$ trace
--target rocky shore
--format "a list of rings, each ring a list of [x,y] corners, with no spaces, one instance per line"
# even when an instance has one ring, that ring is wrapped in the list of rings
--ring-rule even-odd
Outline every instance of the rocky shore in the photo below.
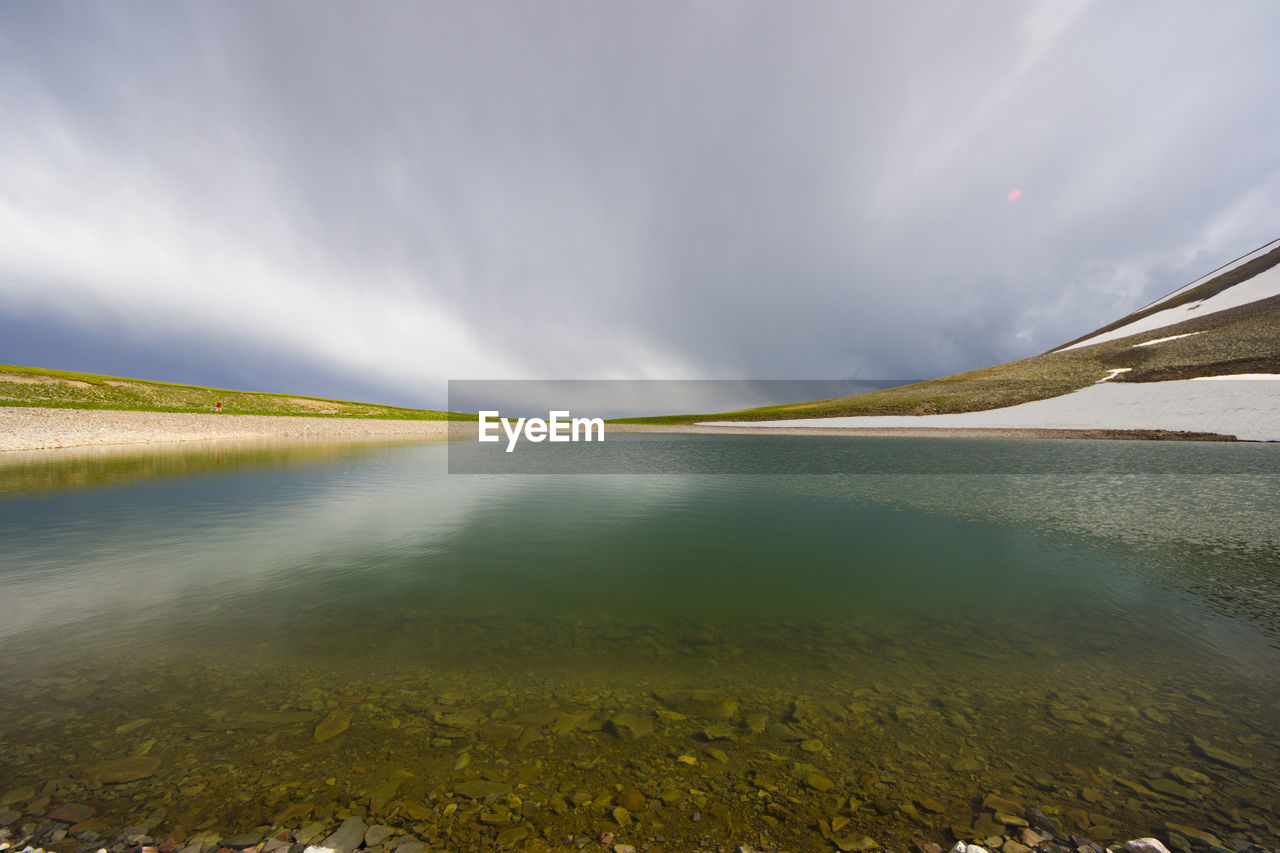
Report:
[[[0,406],[0,452],[202,441],[223,439],[280,438],[333,439],[338,440],[448,438],[452,422],[442,421],[177,413]],[[1114,439],[1164,440],[1233,440],[1228,436],[1148,430],[963,429],[898,427],[875,429],[821,428],[816,420],[813,427],[770,428],[747,425],[715,426],[689,424],[673,426],[609,424],[608,433],[675,433],[760,435],[884,436],[947,438]],[[474,425],[452,423],[454,432],[471,436]]]
[[[479,781],[460,794],[463,806],[453,802],[441,809],[441,816],[455,818],[459,827],[472,823],[481,828],[505,827],[482,838],[463,832],[449,838],[425,840],[411,827],[369,820],[366,806],[354,803],[348,816],[337,826],[307,819],[307,804],[294,804],[277,814],[272,824],[229,835],[209,830],[189,832],[178,826],[158,838],[149,822],[106,833],[92,820],[93,808],[69,802],[52,808],[47,795],[24,805],[20,813],[8,804],[0,817],[12,825],[0,830],[0,850],[27,853],[339,853],[423,853],[448,850],[605,851],[609,853],[645,853],[662,850],[688,850],[695,853],[773,853],[782,849],[769,845],[738,844],[731,838],[704,838],[694,847],[673,843],[659,835],[631,842],[618,840],[632,824],[627,806],[643,809],[644,795],[626,790],[614,797],[613,817],[619,827],[590,835],[567,835],[557,838],[540,837],[518,818],[523,803],[509,785]],[[1169,853],[1196,849],[1227,853],[1274,853],[1274,850],[1236,836],[1224,842],[1211,834],[1176,825],[1168,829],[1168,846],[1156,838],[1146,837],[1106,846],[1086,836],[1064,832],[1043,811],[994,795],[986,796],[976,824],[992,831],[981,843],[956,842],[948,849],[933,841],[915,841],[910,853],[1020,853]],[[892,853],[874,838],[850,831],[848,819],[840,818],[817,826],[826,842],[820,849],[851,853]],[[971,835],[969,827],[954,833]]]
[[[857,728],[859,743],[924,755],[924,743],[910,745],[915,726],[926,725],[932,743],[946,740],[945,732],[928,725],[931,708],[884,696],[898,727],[886,732],[848,719],[852,706],[801,698],[771,709],[760,692],[744,707],[734,695],[715,689],[659,689],[645,695],[591,694],[530,711],[517,691],[497,687],[472,695],[447,690],[422,699],[402,681],[357,686],[335,696],[308,687],[292,701],[230,686],[217,691],[229,709],[198,702],[199,721],[184,718],[186,703],[149,703],[148,714],[104,729],[78,716],[62,738],[48,738],[50,714],[72,720],[66,708],[111,702],[107,687],[69,679],[51,680],[56,709],[26,718],[2,750],[9,767],[31,762],[20,786],[0,793],[0,849],[67,853],[389,853],[490,850],[729,853],[944,853],[984,853],[1193,853],[1267,853],[1278,849],[1267,782],[1252,794],[1234,786],[1257,770],[1252,760],[1195,737],[1190,748],[1207,764],[1204,772],[1176,764],[1167,776],[1133,780],[1064,763],[1058,770],[983,774],[988,762],[969,753],[950,759],[952,782],[905,779],[913,762],[846,761],[853,751],[841,735]],[[1087,725],[1079,712],[1053,705],[1050,717]],[[965,711],[956,710],[947,719],[971,729]],[[98,754],[75,768],[61,763],[92,752]],[[254,755],[251,765],[237,760],[237,749]]]
[[[448,422],[440,421],[180,413],[21,407],[0,406],[0,452],[78,447],[276,437],[354,440],[408,438],[443,438],[447,436]]]

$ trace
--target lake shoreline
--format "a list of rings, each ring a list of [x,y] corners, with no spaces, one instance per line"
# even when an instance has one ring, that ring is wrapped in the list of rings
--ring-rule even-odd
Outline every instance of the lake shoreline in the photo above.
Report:
[[[450,422],[445,421],[190,413],[22,407],[0,407],[0,453],[84,447],[146,445],[230,439],[284,438],[331,439],[347,441],[400,439],[441,439],[447,437]]]
[[[739,426],[691,424],[681,425],[615,424],[609,423],[606,431],[621,433],[661,433],[684,434],[827,436],[873,437],[1025,439],[1059,439],[1239,442],[1234,436],[1215,433],[1187,432],[1163,430],[1066,429],[974,427],[970,428],[910,427],[894,427],[862,428],[842,427],[754,426],[747,424]]]
[[[443,421],[156,412],[141,411],[20,407],[0,407],[0,453],[114,446],[126,447],[233,439],[296,438],[348,441],[442,439],[471,432],[470,423]],[[878,428],[788,427],[619,424],[609,423],[605,430],[615,433],[639,433],[950,438],[954,439],[989,438],[1194,441],[1236,441],[1232,435],[1153,430],[962,428]]]

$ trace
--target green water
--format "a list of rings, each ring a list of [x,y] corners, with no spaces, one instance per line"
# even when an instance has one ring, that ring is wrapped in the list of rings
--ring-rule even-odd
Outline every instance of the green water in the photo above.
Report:
[[[146,823],[156,838],[280,825],[294,830],[360,813],[441,849],[558,848],[608,833],[643,850],[750,845],[803,851],[866,835],[898,851],[914,840],[982,839],[1018,830],[996,826],[981,800],[991,792],[1044,811],[1064,830],[1105,842],[1188,827],[1223,842],[1275,844],[1280,823],[1280,651],[1280,454],[1266,446],[1128,444],[1134,453],[1166,452],[1209,472],[1226,459],[1257,474],[1106,474],[449,476],[444,446],[212,445],[128,455],[23,455],[0,464],[0,684],[0,793],[16,792],[10,811],[49,796],[15,827],[64,802],[91,805],[100,832]],[[690,435],[645,446],[681,458],[718,441],[717,453],[760,452],[750,439]],[[998,442],[917,441],[913,454],[988,454]],[[787,454],[823,453],[823,441],[781,437]],[[132,757],[137,780],[113,782],[110,761]],[[317,743],[321,720],[349,720],[349,729]]]

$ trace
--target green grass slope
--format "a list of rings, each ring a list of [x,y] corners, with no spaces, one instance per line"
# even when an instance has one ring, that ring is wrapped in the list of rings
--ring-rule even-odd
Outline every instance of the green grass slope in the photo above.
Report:
[[[215,411],[220,401],[223,413],[238,414],[414,420],[453,420],[467,417],[443,412],[285,394],[240,391],[11,365],[0,365],[0,405],[7,406],[207,413]]]
[[[1028,358],[909,385],[847,397],[723,413],[624,419],[624,423],[680,424],[709,420],[735,420],[742,421],[870,415],[918,415],[988,410],[1059,396],[1093,384],[1115,369],[1128,368],[1112,382],[1150,382],[1221,374],[1280,373],[1280,300],[1277,296],[1132,336],[1066,351],[1052,351]],[[1133,313],[1071,343],[1117,328],[1147,314],[1214,295],[1280,263],[1279,248],[1204,283],[1171,301]],[[1195,335],[1149,346],[1136,346],[1144,342],[1190,333]]]

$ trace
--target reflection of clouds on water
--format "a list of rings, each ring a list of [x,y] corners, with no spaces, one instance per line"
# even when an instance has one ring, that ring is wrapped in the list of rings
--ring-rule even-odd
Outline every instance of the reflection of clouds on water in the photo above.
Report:
[[[447,476],[444,445],[436,444],[385,450],[385,456],[365,455],[323,466],[140,483],[124,488],[79,490],[6,505],[6,518],[0,525],[6,544],[5,615],[0,624],[0,638],[98,619],[115,619],[118,633],[139,629],[148,618],[172,618],[171,609],[187,608],[182,617],[191,627],[243,618],[236,608],[294,588],[304,598],[308,586],[336,576],[380,573],[386,560],[430,553],[476,515],[509,501],[528,508],[557,478]],[[644,506],[671,498],[675,478],[573,478],[576,492],[596,490],[621,512],[643,515]]]
[[[1087,475],[614,475],[472,476],[447,474],[447,447],[437,444],[370,450],[312,465],[300,464],[140,482],[127,487],[73,490],[8,504],[0,528],[11,557],[3,580],[9,605],[0,638],[63,628],[67,645],[100,640],[121,647],[180,630],[193,638],[235,629],[279,637],[303,610],[341,621],[381,610],[612,613],[624,618],[683,619],[828,618],[858,612],[947,616],[966,608],[1009,609],[1056,619],[1073,612],[1092,622],[1151,611],[1185,637],[1237,630],[1222,620],[1212,624],[1204,605],[1272,631],[1276,601],[1278,492],[1274,476]],[[702,452],[703,442],[674,438],[635,452],[663,451],[678,467]],[[1189,594],[1189,605],[1171,606],[1168,589]],[[794,451],[809,453],[826,445],[797,442]]]

